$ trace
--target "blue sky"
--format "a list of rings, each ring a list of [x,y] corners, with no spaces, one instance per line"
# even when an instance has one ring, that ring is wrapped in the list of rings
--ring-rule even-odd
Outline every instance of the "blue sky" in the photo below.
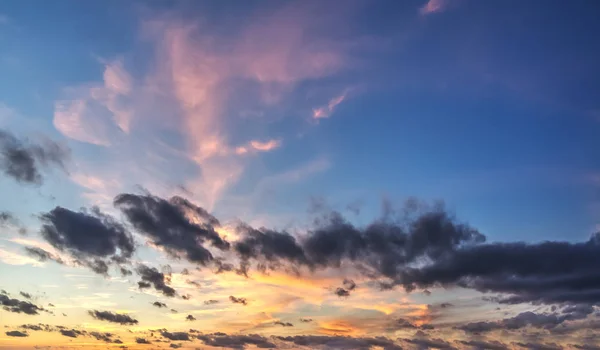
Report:
[[[162,197],[182,195],[226,221],[239,219],[253,225],[280,228],[304,227],[313,219],[315,206],[343,212],[351,222],[364,225],[381,215],[383,202],[400,209],[407,198],[416,197],[428,201],[443,200],[452,212],[484,233],[490,241],[586,241],[600,226],[600,99],[600,40],[599,2],[591,1],[479,1],[471,0],[389,1],[250,1],[240,2],[198,1],[67,1],[45,2],[24,0],[0,3],[0,127],[32,142],[48,138],[71,150],[67,168],[47,171],[40,186],[19,183],[8,177],[0,177],[0,209],[12,212],[34,233],[39,227],[37,215],[59,205],[73,210],[94,205],[116,217],[111,201],[116,194],[143,189]],[[4,250],[18,255],[19,245],[5,237]],[[148,248],[143,259],[162,259],[160,253]],[[12,257],[0,269],[4,274],[18,258]],[[25,262],[18,268],[37,269]]]

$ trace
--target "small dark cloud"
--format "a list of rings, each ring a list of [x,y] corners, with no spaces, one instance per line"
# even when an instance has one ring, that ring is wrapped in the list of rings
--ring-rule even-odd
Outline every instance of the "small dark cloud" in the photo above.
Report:
[[[32,295],[29,293],[25,293],[27,292],[20,291],[20,295],[27,299],[32,299]]]
[[[62,329],[58,331],[62,334],[62,335],[67,337],[76,338],[81,334],[79,331],[71,329],[72,330]]]
[[[49,332],[53,330],[53,329],[50,325],[46,324],[40,324],[25,324],[20,326],[20,328],[36,331],[45,331]]]
[[[379,347],[388,350],[402,350],[402,348],[389,338],[383,337],[363,338],[357,337],[329,336],[304,335],[300,336],[277,337],[280,341],[291,342],[300,346],[312,348],[349,349],[369,349],[373,347]]]
[[[136,343],[139,344],[151,344],[151,342],[144,338],[136,338]]]
[[[414,329],[418,328],[415,324],[406,319],[402,318],[399,318],[395,323],[395,328],[400,329]]]
[[[169,310],[173,313],[178,313],[178,311],[174,309]]]
[[[184,332],[174,332],[162,331],[161,334],[163,337],[173,341],[190,341],[190,338],[188,333]]]
[[[158,271],[156,268],[150,267],[140,264],[136,270],[142,279],[142,281],[137,283],[140,288],[149,288],[151,284],[158,291],[162,292],[166,296],[171,297],[175,296],[176,292],[174,289],[166,284],[167,279],[164,273]]]
[[[279,325],[283,327],[293,327],[294,325],[292,323],[279,321],[275,321],[274,324],[275,325]]]
[[[300,318],[300,320],[299,318],[300,322],[307,323],[313,322],[313,319],[309,318]]]
[[[186,320],[189,321],[195,321],[196,319],[193,315],[189,314],[188,316],[187,314]]]
[[[260,349],[272,348],[276,348],[276,345],[270,341],[265,337],[256,334],[240,335],[228,335],[220,332],[211,334],[199,335],[196,337],[200,340],[207,346],[224,348],[239,349],[245,349],[247,345],[253,345]]]
[[[540,343],[530,342],[526,343],[520,342],[515,342],[517,343],[512,343],[520,347],[525,348],[531,350],[562,350],[565,349],[561,346],[555,343]]]
[[[488,340],[490,341],[475,340],[471,340],[469,341],[458,341],[462,344],[470,347],[477,350],[481,349],[492,350],[508,350],[509,348],[507,345],[502,343],[498,341]]]
[[[189,280],[186,280],[186,283],[194,286],[198,288],[202,287],[201,286],[201,284],[199,282],[191,280],[187,279]]]
[[[134,319],[128,315],[115,313],[108,311],[89,310],[88,312],[93,318],[114,323],[125,324],[131,325],[138,324],[138,320]]]
[[[339,287],[335,289],[334,294],[338,296],[339,297],[348,297],[350,296],[350,292],[343,288]]]
[[[348,279],[344,279],[343,282],[343,286],[346,290],[351,291],[353,291],[356,287],[357,286],[355,282],[352,280]]]
[[[247,299],[242,297],[239,298],[234,296],[229,296],[229,300],[233,303],[247,305]]]
[[[414,345],[420,348],[428,349],[433,348],[433,349],[448,350],[459,350],[448,342],[444,340],[435,338],[418,337],[413,339],[402,339],[408,343]]]
[[[12,337],[28,337],[29,335],[29,334],[25,332],[15,331],[8,331],[4,333],[7,334],[5,335]]]
[[[182,344],[178,344],[172,343],[170,344],[170,348],[175,348],[173,349],[181,348],[182,346]]]
[[[41,215],[43,223],[41,233],[44,239],[54,247],[63,252],[68,252],[84,265],[90,267],[95,273],[106,274],[108,270],[108,264],[112,261],[122,261],[130,258],[135,249],[133,238],[122,225],[110,216],[103,213],[97,208],[76,212],[60,207],[56,207],[49,212]]]
[[[113,339],[114,335],[112,333],[104,332],[89,332],[89,335],[93,337],[97,340],[103,341],[109,343],[117,343],[118,339]]]
[[[440,306],[442,308],[446,308],[451,307],[454,305],[450,303],[441,303]]]
[[[41,185],[43,182],[42,172],[49,169],[58,168],[65,171],[65,164],[69,157],[69,150],[62,146],[50,140],[45,140],[39,144],[31,143],[26,140],[20,140],[11,133],[4,130],[0,130],[0,169],[4,174],[20,183],[26,184]]]
[[[188,269],[186,268],[184,268],[181,273],[183,275],[189,275],[190,273]]]
[[[187,294],[185,294],[180,297],[185,300],[189,300],[191,299],[191,295]]]
[[[120,269],[121,275],[125,277],[125,276],[129,276],[132,275],[132,271],[128,269],[121,267]]]
[[[175,257],[184,257],[191,262],[205,265],[213,260],[213,256],[204,245],[208,243],[219,250],[229,250],[229,243],[222,239],[213,227],[219,226],[219,221],[205,210],[180,197],[175,196],[168,200],[149,195],[121,194],[114,199],[115,206],[120,209],[127,219],[139,232],[152,240],[155,245],[162,247],[171,255]],[[189,220],[192,215],[195,220]]]
[[[50,304],[49,302],[48,307],[55,307],[55,305],[51,303]]]
[[[211,305],[219,303],[219,301],[217,300],[206,300],[205,302],[204,300],[204,305]]]
[[[160,308],[166,308],[167,306],[166,304],[161,302],[155,301],[154,303],[153,301],[153,306]]]
[[[48,312],[47,310],[32,303],[27,301],[24,301],[12,298],[7,295],[7,293],[2,293],[0,296],[0,305],[2,305],[4,310],[11,312],[18,313],[22,313],[30,315],[38,315],[40,311]]]

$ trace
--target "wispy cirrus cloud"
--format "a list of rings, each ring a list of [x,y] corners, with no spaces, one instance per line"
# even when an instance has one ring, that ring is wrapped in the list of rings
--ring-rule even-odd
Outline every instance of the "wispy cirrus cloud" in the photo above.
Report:
[[[127,71],[127,61],[120,59],[103,61],[104,69],[101,81],[65,89],[65,97],[55,103],[54,124],[59,131],[71,139],[103,147],[113,160],[126,164],[127,168],[101,169],[83,160],[78,163],[73,181],[89,189],[85,196],[96,204],[116,194],[116,186],[109,189],[100,185],[100,177],[108,177],[126,187],[132,172],[136,172],[137,183],[155,193],[166,196],[177,194],[174,185],[183,185],[202,205],[211,210],[227,189],[239,180],[250,161],[260,153],[274,151],[282,146],[284,138],[246,135],[251,141],[239,141],[232,118],[248,108],[232,97],[239,95],[257,95],[260,107],[279,103],[282,97],[295,93],[295,87],[301,82],[329,77],[339,72],[347,66],[346,48],[328,35],[320,35],[311,28],[325,20],[310,6],[290,4],[274,10],[270,9],[241,27],[237,36],[222,36],[211,34],[199,23],[159,15],[142,21],[142,37],[149,40],[154,47],[150,68],[134,76]],[[174,180],[172,174],[174,169],[189,169]],[[342,101],[343,97],[331,101],[331,109]]]
[[[333,98],[324,106],[317,108],[313,109],[313,116],[312,114],[313,119],[321,119],[330,117],[333,113],[337,106],[345,100],[348,92],[345,92],[340,95]]]

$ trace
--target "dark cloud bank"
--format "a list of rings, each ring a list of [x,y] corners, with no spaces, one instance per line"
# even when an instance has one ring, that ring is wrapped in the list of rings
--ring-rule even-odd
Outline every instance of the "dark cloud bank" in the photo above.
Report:
[[[267,229],[258,229],[242,224],[238,227],[240,239],[230,244],[215,231],[220,222],[205,210],[180,197],[165,200],[152,195],[121,194],[113,201],[132,227],[173,256],[204,266],[215,266],[216,272],[233,271],[247,276],[253,268],[259,271],[282,269],[295,273],[351,265],[385,289],[399,286],[409,291],[434,287],[461,287],[498,295],[493,300],[502,303],[578,303],[600,304],[600,234],[595,234],[586,242],[486,243],[486,237],[473,227],[459,221],[442,206],[427,207],[411,204],[399,215],[387,213],[383,218],[363,227],[353,225],[336,212],[325,215],[315,222],[312,229],[302,235]],[[43,221],[42,236],[57,249],[68,253],[98,273],[107,273],[109,264],[127,262],[136,249],[133,240],[126,227],[113,218],[95,209],[76,212],[57,206],[53,211],[40,215]],[[141,265],[135,270],[141,278],[139,288],[153,287],[167,296],[176,296],[176,291],[168,285],[168,276],[154,268]],[[346,298],[357,285],[347,278],[334,293]],[[42,260],[52,259],[46,252],[33,248],[28,252]],[[213,252],[220,252],[223,256],[215,257]]]

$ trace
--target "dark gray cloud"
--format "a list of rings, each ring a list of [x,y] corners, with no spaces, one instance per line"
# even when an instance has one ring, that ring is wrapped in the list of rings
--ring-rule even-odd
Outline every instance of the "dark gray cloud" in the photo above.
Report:
[[[276,321],[275,320],[274,325],[279,325],[283,327],[291,327],[295,326],[293,324],[289,322]]]
[[[173,341],[190,341],[190,338],[188,333],[184,332],[174,332],[162,331],[161,334],[163,337]]]
[[[114,199],[115,206],[120,209],[128,220],[139,232],[152,240],[155,245],[163,247],[170,255],[177,257],[183,256],[191,262],[206,265],[214,259],[212,253],[203,246],[208,242],[214,247],[221,250],[229,250],[229,243],[222,239],[213,227],[220,225],[218,220],[211,215],[205,210],[180,197],[173,197],[168,201],[161,198],[149,195],[121,194]],[[189,216],[193,216],[203,222],[190,221]]]
[[[494,292],[506,295],[495,299],[499,302],[513,304],[530,302],[535,303],[600,303],[600,281],[597,277],[597,271],[600,267],[600,234],[596,234],[586,242],[579,243],[559,242],[546,242],[534,244],[524,243],[503,243],[483,244],[457,249],[435,260],[429,265],[419,268],[406,268],[399,273],[393,284],[401,284],[408,290],[433,286],[458,286],[475,289],[482,292]]]
[[[56,262],[60,264],[64,264],[64,261],[58,257],[57,257],[43,249],[36,247],[25,247],[24,249],[27,254],[41,262],[45,262],[49,260],[55,261]]]
[[[8,131],[0,130],[0,170],[7,176],[21,183],[38,185],[42,184],[43,180],[42,172],[54,168],[65,170],[65,164],[69,157],[69,150],[62,146],[50,140],[44,140],[39,144],[32,143],[25,140],[20,140]]]
[[[529,312],[523,312],[514,317],[504,319],[499,321],[487,322],[473,322],[457,327],[467,333],[483,333],[495,330],[514,330],[529,327],[548,329],[552,329],[566,321],[584,319],[594,311],[593,307],[589,305],[569,305],[562,310],[562,313],[548,313],[548,314]]]
[[[244,306],[247,305],[247,299],[242,297],[229,296],[229,299],[232,303],[243,304]]]
[[[89,310],[88,312],[93,318],[114,323],[125,324],[131,325],[138,324],[138,320],[134,319],[128,315],[115,313],[108,311]]]
[[[413,345],[418,347],[420,349],[435,349],[454,350],[458,349],[452,345],[448,342],[444,340],[436,338],[417,337],[412,339],[402,339],[406,342]]]
[[[138,282],[139,289],[148,288],[152,286],[158,291],[162,292],[165,296],[172,297],[176,295],[176,291],[171,287],[167,285],[168,278],[165,274],[159,271],[155,268],[140,264],[135,271],[141,276],[142,281]]]
[[[167,306],[166,304],[161,302],[155,301],[153,304],[153,306],[160,308],[166,308]]]
[[[205,302],[204,300],[204,305],[211,305],[219,303],[219,301],[217,300],[206,300]]]
[[[348,297],[350,296],[350,292],[347,290],[339,287],[335,289],[334,294],[335,294],[339,297]]]
[[[189,321],[195,321],[196,319],[193,315],[189,314],[191,315],[187,315],[186,320]]]
[[[276,348],[276,345],[270,341],[265,337],[256,334],[240,335],[229,335],[222,333],[212,333],[214,334],[199,335],[196,337],[206,345],[214,347],[218,347],[236,349],[244,349],[248,345],[253,345],[259,348]]]
[[[49,312],[49,311],[30,302],[12,298],[6,293],[3,290],[3,293],[0,293],[0,305],[2,305],[3,309],[10,312],[18,313],[22,313],[30,315],[37,315],[41,312]]]
[[[311,347],[311,348],[324,346],[333,349],[369,349],[372,347],[380,347],[386,350],[402,350],[402,347],[398,345],[391,339],[384,337],[365,338],[355,337],[333,336],[321,336],[308,335],[304,336],[299,336],[277,337],[280,341],[291,342],[297,345]]]
[[[490,341],[476,340],[471,340],[469,341],[459,341],[460,343],[469,347],[474,350],[508,350],[509,348],[507,345],[502,343],[498,341],[488,340]]]
[[[121,267],[120,266],[120,271],[122,276],[128,276],[132,275],[132,271],[128,269]]]
[[[113,339],[114,335],[112,333],[106,332],[89,332],[89,335],[97,340],[103,341],[109,343],[118,343],[119,339]]]
[[[520,347],[525,348],[529,350],[560,350],[564,349],[563,347],[555,343],[535,343],[531,342],[527,343],[518,342],[514,344]]]
[[[144,338],[136,338],[136,343],[139,344],[151,344],[151,342]]]
[[[569,346],[572,346],[574,348],[584,350],[600,350],[600,346],[592,345],[580,344],[582,345],[576,344],[572,344]]]
[[[309,318],[300,318],[300,320],[299,318],[300,322],[307,323],[309,323],[313,321],[313,319]]]
[[[121,224],[108,215],[104,214],[97,208],[76,212],[60,207],[56,207],[51,211],[40,216],[44,224],[41,230],[43,238],[54,247],[63,252],[67,252],[73,256],[82,264],[91,268],[95,273],[106,274],[108,270],[108,264],[112,261],[121,261],[129,259],[132,255],[135,249],[133,238]]]
[[[182,344],[171,343],[169,346],[171,347],[169,348],[172,348],[177,349],[182,347]]]
[[[32,295],[29,293],[25,293],[27,292],[20,291],[20,293],[19,294],[27,299],[32,299]]]
[[[29,335],[28,333],[24,332],[16,331],[17,330],[13,331],[9,331],[5,332],[6,335],[12,337],[28,337]]]
[[[343,287],[339,287],[334,290],[334,294],[335,294],[339,297],[348,297],[350,296],[350,292],[354,290],[356,287],[356,283],[352,280],[348,279],[344,279],[343,282]]]
[[[41,323],[37,324],[25,324],[20,326],[20,328],[37,331],[44,331],[49,332],[54,331],[54,328],[51,326],[47,324],[44,324]]]
[[[62,335],[67,337],[76,338],[80,335],[82,335],[84,334],[80,331],[73,329],[70,330],[66,329],[60,329],[59,331]]]

